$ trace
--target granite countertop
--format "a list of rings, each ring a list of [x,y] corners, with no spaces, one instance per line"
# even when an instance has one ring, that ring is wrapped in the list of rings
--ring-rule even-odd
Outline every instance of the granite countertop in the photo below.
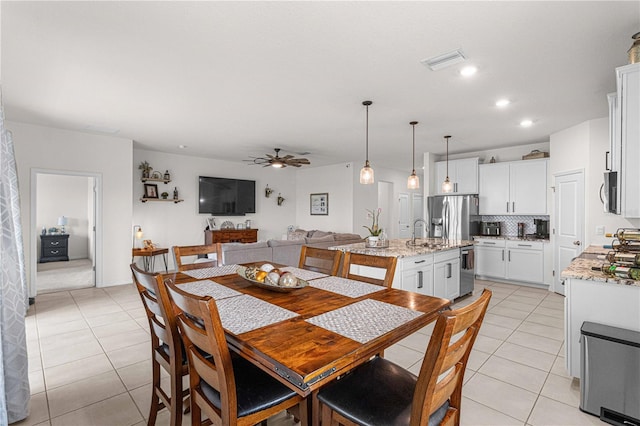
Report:
[[[584,280],[601,282],[620,285],[627,285],[640,287],[640,281],[609,276],[603,272],[590,269],[593,267],[601,267],[606,261],[604,257],[610,250],[597,245],[591,245],[584,250],[582,254],[573,260],[566,269],[562,271],[561,278],[572,278]]]
[[[419,246],[417,247],[407,246],[408,239],[395,239],[389,240],[389,247],[383,248],[373,248],[365,247],[365,243],[358,243],[328,247],[332,250],[348,251],[355,253],[401,258],[406,257],[416,256],[454,249],[466,246],[474,245],[474,241],[464,240],[445,240],[438,238],[421,238],[416,240],[417,243],[428,243],[430,246]]]
[[[551,239],[545,238],[528,237],[506,236],[473,236],[474,240],[477,239],[496,239],[514,241],[527,241],[549,243]]]

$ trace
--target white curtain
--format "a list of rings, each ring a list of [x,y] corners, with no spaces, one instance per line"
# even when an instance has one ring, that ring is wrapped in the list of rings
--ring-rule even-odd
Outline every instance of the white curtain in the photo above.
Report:
[[[11,135],[6,129],[4,123],[4,112],[0,94],[0,426],[27,418],[30,393],[28,375],[28,364],[25,328],[25,317],[28,305],[28,296],[20,214],[17,169]]]

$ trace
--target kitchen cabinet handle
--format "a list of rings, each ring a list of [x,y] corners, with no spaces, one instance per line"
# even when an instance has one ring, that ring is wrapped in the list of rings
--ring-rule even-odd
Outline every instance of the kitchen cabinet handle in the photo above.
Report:
[[[506,260],[505,259],[504,252],[504,248],[502,251],[502,261]]]
[[[508,260],[510,263],[511,259],[511,252],[509,249],[508,254]]]
[[[422,287],[423,289],[423,271],[418,271],[418,284],[417,288],[421,289]]]
[[[52,241],[51,240],[50,245],[55,246],[59,245],[59,241]]]
[[[452,264],[450,263],[445,264],[447,265],[448,271],[446,279],[447,278],[451,278],[452,276]]]
[[[422,260],[413,262],[416,264],[418,264],[426,262],[426,259],[424,259]]]
[[[610,167],[609,166],[609,161],[610,151],[606,151],[605,154],[605,170],[607,171],[611,171]]]
[[[530,244],[516,244],[520,247],[532,247],[532,245]]]
[[[507,200],[506,205],[506,210],[508,214],[509,212],[509,203]]]
[[[490,245],[494,245],[497,243],[493,242],[487,242],[483,241],[482,244]]]
[[[515,213],[515,202],[512,202],[512,213]]]

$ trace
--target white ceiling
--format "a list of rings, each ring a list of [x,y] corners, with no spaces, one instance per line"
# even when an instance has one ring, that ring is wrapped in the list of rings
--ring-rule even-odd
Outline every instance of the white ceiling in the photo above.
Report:
[[[312,166],[347,161],[364,162],[365,111],[361,101],[370,99],[369,157],[373,165],[411,170],[411,121],[416,119],[416,152],[445,153],[444,134],[451,134],[450,153],[455,153],[548,141],[552,133],[607,114],[606,94],[615,90],[615,67],[626,64],[632,34],[640,30],[640,1],[551,2],[163,2],[1,2],[1,77],[6,119],[82,131],[103,132],[134,140],[137,148],[239,161],[269,152],[276,146],[293,153],[307,152]],[[420,60],[460,48],[479,70],[473,78],[460,77],[457,66],[433,72],[421,64]],[[514,102],[506,109],[497,109],[493,103],[502,96]],[[524,129],[518,125],[523,118],[533,119],[534,126]]]

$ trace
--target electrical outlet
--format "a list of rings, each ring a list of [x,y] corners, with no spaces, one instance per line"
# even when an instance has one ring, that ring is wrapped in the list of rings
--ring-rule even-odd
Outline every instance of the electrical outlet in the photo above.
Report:
[[[603,226],[596,226],[595,231],[596,235],[604,235],[605,233],[605,227]]]

